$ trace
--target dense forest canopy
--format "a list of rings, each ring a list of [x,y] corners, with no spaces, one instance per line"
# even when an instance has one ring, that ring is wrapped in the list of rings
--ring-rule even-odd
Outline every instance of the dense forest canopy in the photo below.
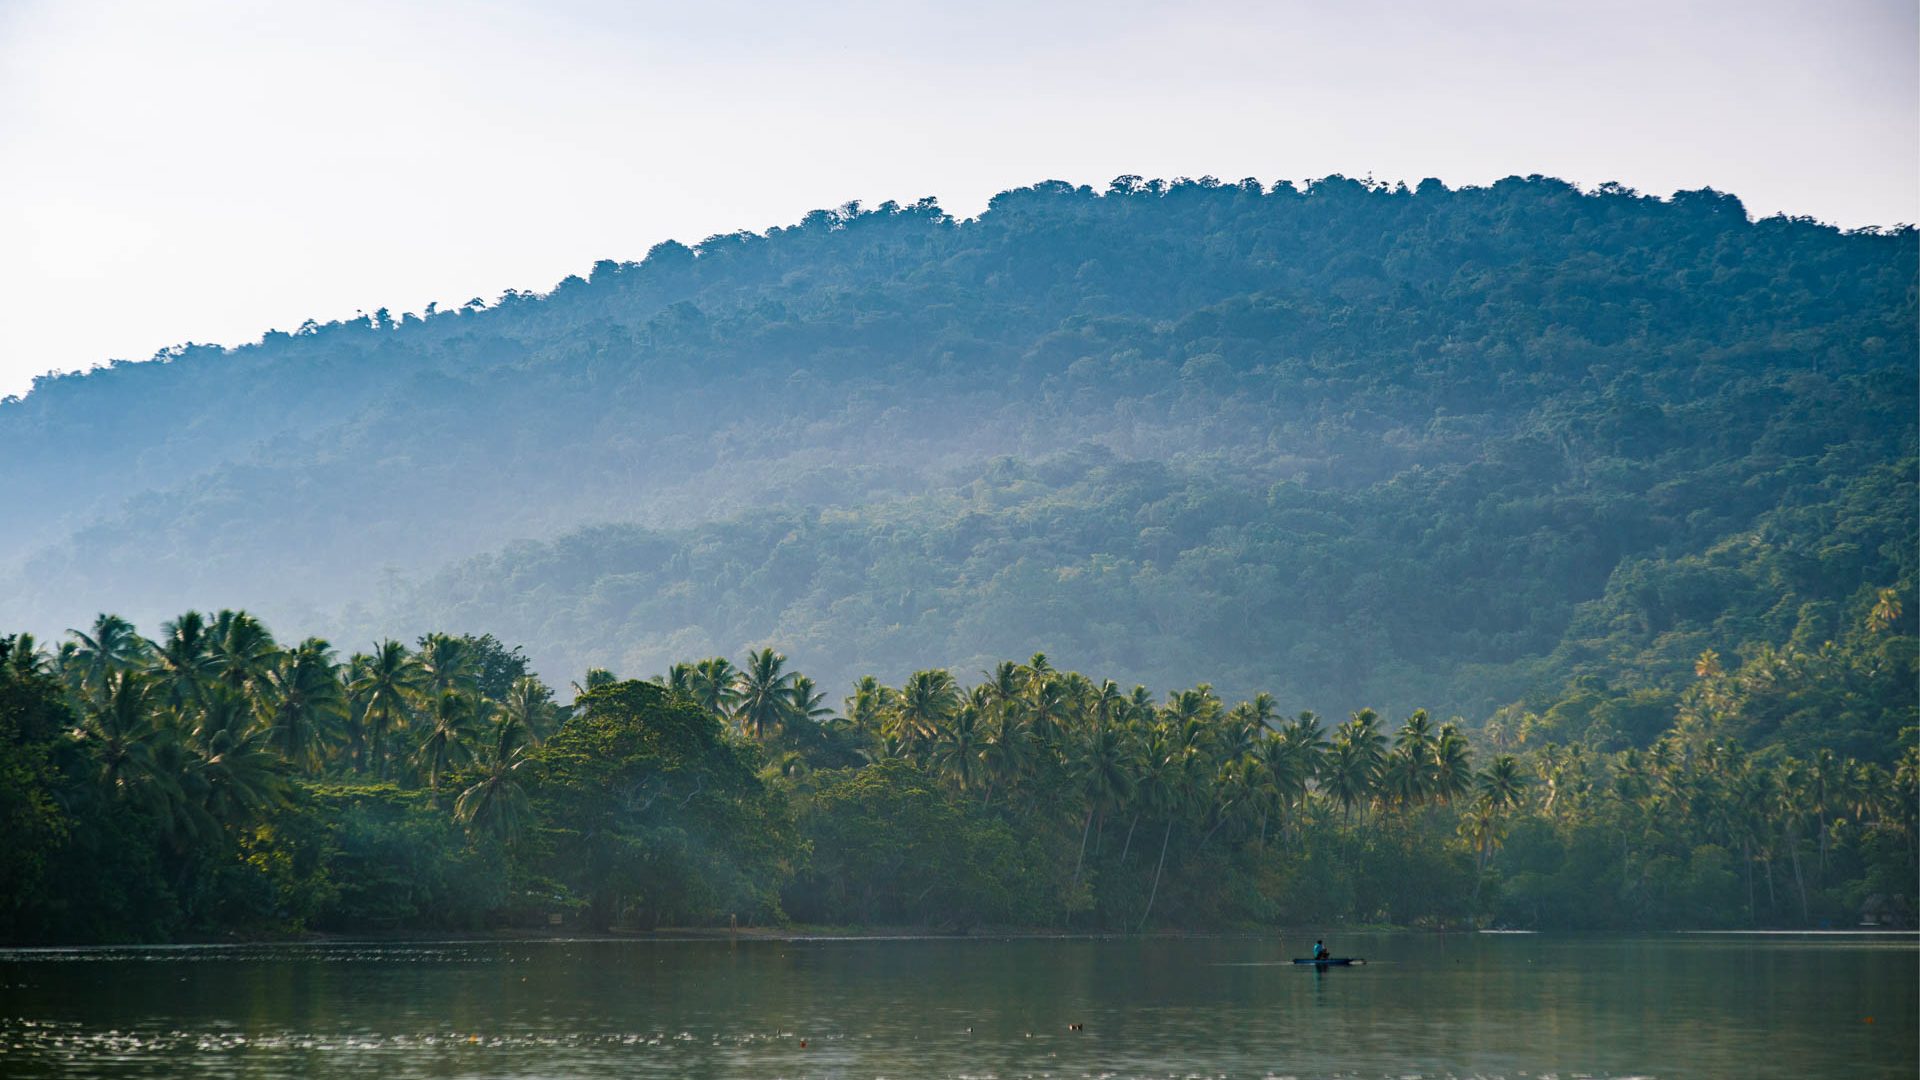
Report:
[[[1268,693],[1231,704],[1206,683],[1160,695],[1056,668],[1044,654],[996,664],[973,680],[926,668],[893,685],[865,676],[840,703],[773,649],[680,663],[648,682],[588,670],[563,706],[515,650],[490,637],[429,634],[410,644],[388,638],[343,659],[321,638],[283,644],[247,612],[182,613],[150,639],[105,613],[50,649],[26,634],[0,638],[0,943],[508,927],[636,928],[797,921],[829,925],[1104,929],[1265,927],[1334,922],[1582,928],[1913,925],[1920,773],[1913,700],[1916,642],[1892,589],[1845,613],[1839,639],[1814,648],[1758,649],[1743,664],[1702,652],[1687,689],[1671,697],[1580,680],[1547,711],[1498,717],[1478,734],[1419,709],[1397,722],[1365,708],[1341,718],[1282,712]]]
[[[1333,176],[1306,185],[1118,179],[1104,192],[1052,182],[1001,194],[979,218],[956,221],[931,202],[818,211],[790,228],[657,245],[641,263],[602,262],[542,295],[516,292],[454,310],[306,325],[236,350],[186,345],[150,362],[40,380],[25,398],[0,403],[1,568],[7,625],[51,636],[115,609],[151,626],[194,604],[241,606],[344,642],[450,626],[523,644],[549,679],[597,664],[633,676],[680,660],[776,643],[830,686],[870,673],[895,681],[931,664],[969,672],[1040,646],[1064,664],[1162,688],[1210,680],[1231,698],[1269,689],[1289,708],[1429,708],[1480,722],[1505,707],[1544,711],[1578,678],[1649,694],[1679,694],[1699,654],[1837,641],[1847,612],[1890,587],[1915,612],[1916,254],[1913,230],[1843,232],[1803,219],[1750,220],[1737,198],[1707,189],[1661,198],[1531,176],[1455,191],[1429,180],[1411,189]]]

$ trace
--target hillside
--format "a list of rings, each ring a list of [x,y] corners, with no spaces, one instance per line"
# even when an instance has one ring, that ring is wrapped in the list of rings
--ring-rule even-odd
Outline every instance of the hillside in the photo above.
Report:
[[[49,636],[113,609],[148,627],[189,607],[241,606],[341,641],[440,627],[520,641],[556,684],[593,663],[644,676],[679,660],[774,642],[834,692],[865,671],[894,681],[931,662],[969,670],[1040,646],[1065,665],[1167,688],[1212,678],[1230,695],[1272,688],[1288,707],[1427,706],[1474,716],[1584,674],[1634,686],[1679,678],[1701,650],[1832,633],[1845,605],[1892,586],[1915,605],[1916,257],[1913,231],[1843,233],[1807,220],[1750,220],[1736,198],[1706,190],[1661,199],[1531,177],[1471,189],[1393,188],[1334,177],[1302,187],[1121,180],[1104,193],[1052,183],[1001,194],[981,217],[959,222],[929,203],[817,212],[791,228],[656,246],[641,263],[603,262],[550,290],[447,311],[307,326],[235,350],[188,346],[150,362],[43,380],[23,399],[0,403],[2,622]]]

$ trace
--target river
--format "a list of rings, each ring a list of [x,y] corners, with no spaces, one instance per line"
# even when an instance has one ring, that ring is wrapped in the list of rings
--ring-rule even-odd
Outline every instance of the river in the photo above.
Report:
[[[216,1077],[897,1077],[1345,1077],[1913,1077],[1920,1062],[1920,946],[1912,936],[1671,934],[1639,936],[1352,934],[1329,939],[1335,953],[1367,957],[1367,966],[1319,971],[1285,963],[1311,941],[1244,937],[1069,939],[544,940],[0,950],[0,1074],[9,1077]]]

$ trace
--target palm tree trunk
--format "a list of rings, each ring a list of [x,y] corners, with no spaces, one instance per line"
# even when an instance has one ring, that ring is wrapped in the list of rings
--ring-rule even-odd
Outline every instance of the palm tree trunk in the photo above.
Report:
[[[1136,932],[1143,929],[1151,912],[1154,902],[1157,897],[1157,889],[1163,867],[1173,820],[1170,816],[1163,838],[1163,844],[1157,865],[1148,903]]]
[[[1119,862],[1124,863],[1130,850],[1131,840],[1139,818],[1137,812],[1130,824]]]
[[[1799,896],[1803,925],[1809,918],[1805,884],[1796,846],[1790,848],[1790,852]]]
[[[1753,923],[1755,916],[1755,893],[1753,868],[1754,860],[1747,843],[1743,841],[1743,859],[1745,863],[1748,898],[1749,923]]]
[[[1086,851],[1088,837],[1090,833],[1094,814],[1093,809],[1089,808],[1086,814],[1081,845],[1073,877],[1074,887],[1078,885]]]

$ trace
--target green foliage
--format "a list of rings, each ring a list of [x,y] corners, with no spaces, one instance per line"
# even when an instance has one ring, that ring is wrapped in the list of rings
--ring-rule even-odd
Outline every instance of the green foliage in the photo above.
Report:
[[[798,853],[784,806],[760,781],[756,749],[728,738],[719,722],[691,700],[653,684],[629,681],[598,687],[577,700],[575,715],[531,757],[533,804],[542,822],[539,864],[585,901],[591,924],[602,929],[619,922],[647,926],[711,921],[731,915],[763,919],[779,917],[778,889],[787,867]]]
[[[787,895],[791,913],[801,919],[874,925],[931,925],[965,929],[978,924],[1027,925],[1054,921],[1058,900],[1050,886],[1058,872],[1041,853],[1034,836],[1022,843],[1005,821],[968,799],[951,797],[931,774],[897,758],[866,767],[816,774],[805,788],[800,825],[811,845],[813,858]]]
[[[82,624],[69,596],[115,596],[125,613],[153,623],[191,595],[240,595],[348,643],[397,625],[485,627],[522,642],[551,682],[590,666],[635,672],[776,643],[824,685],[938,665],[966,672],[1039,645],[1071,666],[1165,687],[1207,679],[1236,699],[1266,688],[1292,707],[1375,706],[1477,716],[1585,673],[1672,690],[1701,649],[1788,641],[1801,610],[1895,584],[1913,610],[1917,251],[1911,230],[1844,232],[1799,219],[1749,220],[1736,198],[1707,190],[1660,199],[1533,176],[1455,191],[1435,182],[1410,189],[1334,176],[1306,185],[1122,179],[1103,192],[1051,182],[1002,193],[979,218],[957,222],[930,203],[821,211],[790,228],[661,246],[639,263],[604,262],[553,289],[415,318],[318,324],[235,350],[183,347],[151,363],[45,380],[25,399],[0,405],[0,501],[20,511],[0,546],[14,618],[49,631]]]

